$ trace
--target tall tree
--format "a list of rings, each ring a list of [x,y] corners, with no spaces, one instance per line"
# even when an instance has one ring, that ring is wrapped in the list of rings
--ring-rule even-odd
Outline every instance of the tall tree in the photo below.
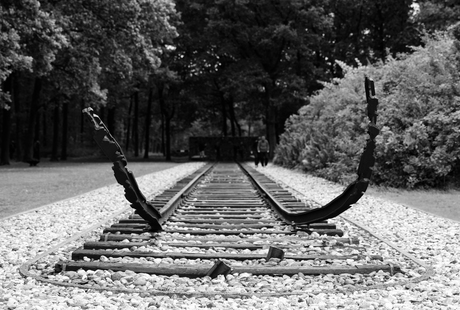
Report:
[[[0,2],[0,108],[11,111],[2,115],[8,125],[2,131],[2,145],[7,145],[12,129],[16,130],[14,136],[18,138],[17,143],[26,142],[24,158],[30,157],[35,128],[34,124],[40,108],[50,105],[49,112],[65,98],[75,98],[75,102],[86,102],[92,106],[108,105],[109,111],[119,105],[126,104],[127,100],[119,98],[127,98],[132,91],[133,86],[148,79],[149,74],[161,64],[162,47],[178,35],[174,26],[177,19],[173,0],[78,0],[74,1],[54,0],[22,0],[14,1],[6,0]],[[28,135],[19,132],[19,125],[27,120]],[[20,96],[12,96],[11,92],[21,88]],[[110,125],[116,129],[117,120],[110,118]],[[2,159],[8,152],[6,147],[1,147]],[[11,75],[13,86],[8,86],[5,82]],[[74,122],[69,117],[69,136]],[[70,140],[63,136],[60,144]],[[73,113],[70,107],[62,113]]]
[[[334,76],[341,76],[341,70],[335,65],[334,60],[339,60],[349,64],[356,65],[356,59],[362,63],[384,61],[389,53],[394,56],[398,53],[410,51],[408,46],[420,44],[420,34],[417,24],[413,18],[414,9],[412,0],[362,0],[358,1],[348,0],[329,1],[328,10],[333,17],[333,29],[328,40],[330,44],[330,58],[329,63],[331,71]]]
[[[150,128],[151,124],[152,112],[153,96],[154,90],[152,86],[148,91],[147,107],[145,115],[145,126],[144,130],[145,132],[144,149],[144,154],[143,158],[146,159],[150,158],[149,157],[150,145]]]
[[[455,0],[419,0],[415,1],[418,6],[418,12],[416,15],[416,20],[424,25],[425,29],[430,32],[438,30],[445,30],[456,23],[460,22],[460,3]]]
[[[3,1],[0,5],[1,44],[0,55],[0,85],[13,73],[18,72],[12,80],[13,86],[9,89],[14,89],[24,85],[31,80],[29,87],[33,89],[29,98],[25,98],[25,105],[28,109],[25,124],[27,134],[16,143],[24,142],[24,154],[23,159],[27,161],[32,158],[35,124],[37,119],[43,78],[52,70],[52,64],[58,51],[66,44],[66,40],[57,24],[51,8],[36,0],[27,1],[23,0],[16,1]],[[0,108],[7,108],[11,103],[10,94],[0,89]],[[32,78],[22,79],[24,71],[32,71]],[[11,128],[5,128],[3,139],[9,139]],[[6,113],[6,117],[11,117],[10,113]],[[14,100],[21,100],[15,96]],[[6,153],[1,155],[6,158]]]
[[[217,58],[226,55],[237,62],[224,67],[226,71],[239,71],[238,88],[246,89],[248,93],[254,90],[258,91],[262,103],[261,112],[264,116],[266,127],[266,134],[273,151],[277,141],[277,130],[279,122],[285,123],[277,117],[281,102],[277,100],[281,93],[288,92],[292,95],[301,92],[312,91],[320,87],[316,80],[325,78],[321,70],[317,65],[317,60],[325,57],[322,49],[324,35],[330,31],[331,19],[326,13],[322,3],[318,1],[270,1],[266,0],[250,1],[237,1],[226,0],[214,2],[210,4],[207,30],[215,40]],[[299,85],[288,84],[292,80],[301,80],[301,89],[290,89]]]

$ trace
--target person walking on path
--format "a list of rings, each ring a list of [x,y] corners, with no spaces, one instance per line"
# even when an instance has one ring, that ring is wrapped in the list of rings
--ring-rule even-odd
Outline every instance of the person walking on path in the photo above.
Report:
[[[265,137],[266,136],[261,136],[258,142],[257,147],[257,154],[259,159],[258,161],[260,162],[262,166],[266,166],[268,164],[268,160],[269,144]]]

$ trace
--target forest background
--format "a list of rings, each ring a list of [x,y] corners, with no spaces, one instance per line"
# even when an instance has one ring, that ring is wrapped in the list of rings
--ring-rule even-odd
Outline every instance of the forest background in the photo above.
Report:
[[[439,186],[456,179],[460,170],[458,146],[459,65],[458,27],[460,8],[456,1],[426,0],[333,0],[325,1],[303,0],[214,0],[75,0],[1,0],[0,5],[0,163],[6,165],[12,160],[29,162],[38,155],[54,161],[94,155],[95,150],[90,131],[81,111],[90,105],[98,113],[128,154],[147,158],[153,153],[162,153],[168,161],[175,150],[187,148],[189,136],[246,136],[266,134],[271,145],[279,145],[272,155],[277,163],[302,169],[336,181],[345,181],[353,175],[365,138],[364,74],[375,80],[380,103],[379,125],[382,129],[378,142],[375,182],[396,186]],[[33,151],[40,143],[39,155]]]

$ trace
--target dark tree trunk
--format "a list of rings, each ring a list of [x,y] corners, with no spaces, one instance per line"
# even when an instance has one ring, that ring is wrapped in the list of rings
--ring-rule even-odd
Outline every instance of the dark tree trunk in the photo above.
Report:
[[[1,148],[1,152],[0,165],[10,165],[10,155],[11,125],[11,110],[9,109],[3,109],[2,126]]]
[[[165,138],[165,117],[163,113],[161,113],[161,151],[164,157],[165,155],[166,157]]]
[[[115,108],[108,108],[107,119],[107,127],[109,131],[110,132],[111,132],[114,137],[115,135],[115,130],[116,132],[115,123],[115,112],[116,114]]]
[[[265,86],[265,95],[266,117],[266,134],[270,149],[269,152],[269,158],[273,158],[274,153],[274,149],[276,145],[276,108],[272,102],[271,93],[272,87],[268,82]]]
[[[171,120],[170,118],[166,116],[165,119],[165,157],[166,161],[171,161],[171,133],[170,128]]]
[[[231,124],[232,136],[235,137],[236,135],[236,130],[238,130],[238,135],[240,138],[242,134],[241,131],[241,127],[238,122],[236,118],[234,107],[234,103],[233,98],[230,98],[228,101],[229,112],[230,116]]]
[[[153,97],[153,88],[150,88],[149,91],[147,106],[147,109],[145,117],[145,143],[144,154],[143,158],[147,159],[149,158],[150,138],[150,133],[151,117],[151,113]]]
[[[222,102],[222,132],[223,136],[227,137],[228,135],[227,118],[227,114],[225,106],[225,102],[223,100]]]
[[[217,90],[220,101],[221,106],[222,122],[221,124],[222,136],[226,137],[228,136],[228,132],[227,119],[228,118],[227,113],[226,107],[227,103],[227,100],[225,99],[224,92],[222,92],[220,87],[216,79],[213,80],[215,86]]]
[[[53,116],[53,131],[52,150],[50,160],[51,161],[59,161],[58,154],[59,134],[59,104],[56,100],[55,104]]]
[[[126,152],[129,152],[130,143],[131,131],[131,115],[133,103],[133,96],[131,96],[128,111],[127,123],[126,128],[127,126],[126,139],[126,144],[125,146]]]
[[[23,142],[22,144],[24,134],[24,130],[23,126],[18,126],[18,124],[23,124],[25,120],[24,119],[24,114],[22,110],[22,103],[20,99],[20,91],[19,91],[21,87],[20,83],[21,79],[21,73],[14,73],[13,84],[13,97],[12,97],[14,112],[14,122],[16,125],[14,136],[14,150],[13,157],[18,161],[23,159],[23,155],[24,151],[23,146]]]
[[[10,109],[3,109],[2,122],[2,131],[1,142],[0,149],[1,147],[0,161],[0,165],[10,165],[10,152],[15,150],[10,149],[11,137],[11,129],[12,121],[11,123],[13,107],[11,105],[15,103],[13,99],[9,108]],[[5,81],[3,87],[5,93],[10,93],[10,95],[13,95],[12,89],[13,87],[13,77],[11,74]]]
[[[36,127],[35,126],[37,119],[38,112],[39,106],[39,99],[42,86],[42,81],[40,77],[36,77],[34,81],[34,88],[31,99],[28,119],[27,128],[27,133],[25,139],[25,145],[24,149],[25,149],[23,160],[26,162],[30,162],[33,157],[33,148],[34,144],[35,132]]]
[[[162,86],[158,88],[158,94],[160,105],[160,109],[163,116],[164,134],[165,152],[165,160],[167,161],[171,161],[171,120],[174,114],[174,110],[170,111],[166,105],[166,102],[164,96],[164,86]]]
[[[102,106],[99,108],[99,112],[97,113],[101,120],[105,123],[106,123],[105,116],[105,108],[106,107]]]
[[[139,114],[139,94],[137,90],[134,95],[134,110],[133,129],[134,151],[134,156],[137,157],[139,156],[139,134],[138,130]]]
[[[43,131],[42,140],[42,144],[44,147],[48,146],[48,126],[46,119],[47,121],[47,114],[48,114],[46,109],[44,109],[42,115],[41,113],[42,123],[42,133]]]
[[[67,160],[67,156],[68,138],[68,101],[66,98],[63,103],[62,114],[62,126],[61,147],[61,155],[60,159],[63,160]]]
[[[41,146],[41,142],[40,137],[41,139],[40,130],[40,126],[41,116],[42,114],[40,110],[39,110],[37,114],[34,133],[35,132],[33,148],[33,156],[32,156],[34,160],[39,161],[41,157],[41,149],[40,144]]]
[[[85,103],[84,99],[81,99],[80,104],[80,137],[80,141],[83,145],[84,141],[84,135],[85,121],[85,117],[83,112],[82,112],[85,107]]]

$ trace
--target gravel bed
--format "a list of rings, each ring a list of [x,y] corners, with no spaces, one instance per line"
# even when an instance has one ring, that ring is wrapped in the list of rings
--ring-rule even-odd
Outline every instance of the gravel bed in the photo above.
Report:
[[[89,271],[68,272],[48,276],[49,280],[72,283],[77,286],[59,286],[36,280],[32,277],[22,278],[18,270],[22,264],[53,247],[59,248],[34,264],[32,273],[45,274],[57,260],[66,259],[70,250],[78,247],[85,240],[96,240],[103,227],[94,228],[102,221],[118,213],[115,218],[123,217],[131,211],[124,197],[122,187],[114,184],[79,196],[49,205],[35,211],[11,217],[0,221],[0,309],[220,309],[394,309],[460,309],[460,266],[458,262],[460,234],[459,223],[441,218],[373,197],[365,196],[343,216],[366,227],[372,232],[384,238],[425,264],[434,267],[435,275],[421,281],[409,281],[424,273],[426,269],[418,265],[386,244],[374,238],[360,238],[365,242],[374,242],[379,248],[379,254],[406,268],[408,273],[390,276],[383,271],[370,275],[352,275],[308,277],[301,274],[290,277],[253,276],[247,273],[209,278],[189,279],[123,272]],[[324,205],[343,190],[341,186],[297,172],[270,165],[259,170],[297,191],[308,194],[308,198]],[[142,190],[151,197],[172,185],[175,180],[190,173],[200,167],[201,163],[190,163],[139,178],[138,182]],[[360,229],[339,217],[333,220],[351,236],[355,236]],[[93,282],[106,290],[86,289],[77,285]],[[59,244],[73,236],[74,240],[69,245],[60,249]],[[172,263],[167,259],[152,259],[150,263]],[[161,240],[174,241],[175,234],[164,235]],[[177,291],[187,293],[182,296],[175,295]],[[185,261],[169,259],[178,264]],[[95,232],[84,235],[90,230]],[[284,238],[280,235],[273,238]]]
[[[369,230],[375,235],[380,236],[434,269],[435,274],[426,280],[399,288],[393,288],[389,287],[385,290],[358,291],[347,296],[348,297],[346,309],[396,309],[460,309],[460,223],[455,221],[439,217],[405,206],[368,195],[364,195],[357,204],[345,212],[342,217],[350,220]],[[309,176],[297,171],[290,170],[275,166],[271,166],[260,169],[267,175],[290,188],[297,194],[301,193],[319,203],[324,204],[343,191],[344,187],[320,178]],[[365,301],[366,307],[360,304],[361,300]],[[372,299],[377,299],[377,306]],[[326,299],[333,297],[329,295]]]

